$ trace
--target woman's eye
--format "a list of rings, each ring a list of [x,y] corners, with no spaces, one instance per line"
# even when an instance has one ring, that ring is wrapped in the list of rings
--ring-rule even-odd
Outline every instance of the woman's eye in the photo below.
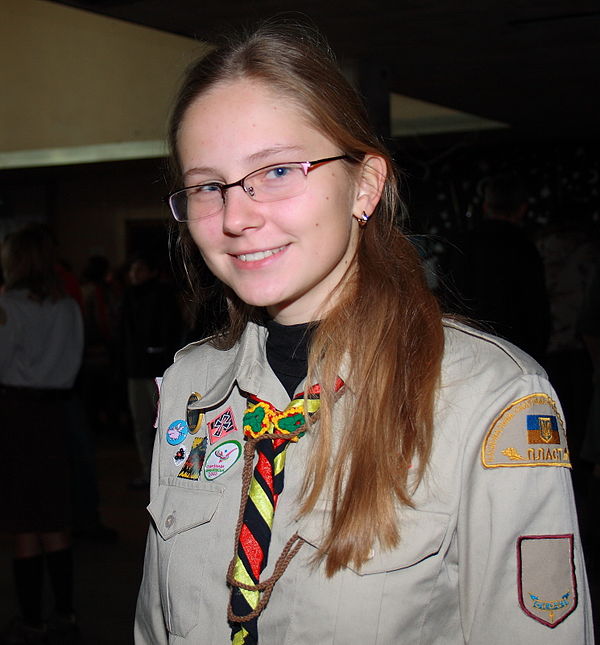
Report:
[[[285,177],[292,171],[292,168],[287,166],[277,166],[279,167],[274,167],[265,172],[265,177],[268,179],[277,179]]]
[[[188,189],[188,196],[205,196],[220,192],[220,186],[216,184],[207,184],[191,187],[193,188]]]
[[[213,184],[209,184],[207,185],[203,185],[198,187],[198,191],[204,193],[220,192],[220,186]]]

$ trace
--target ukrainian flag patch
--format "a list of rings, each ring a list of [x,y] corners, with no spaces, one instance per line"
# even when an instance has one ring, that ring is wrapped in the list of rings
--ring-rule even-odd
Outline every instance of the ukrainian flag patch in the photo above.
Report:
[[[536,466],[554,466],[571,467],[564,425],[556,404],[546,393],[535,393],[514,401],[500,412],[492,423],[483,441],[481,452],[482,463],[485,468]]]

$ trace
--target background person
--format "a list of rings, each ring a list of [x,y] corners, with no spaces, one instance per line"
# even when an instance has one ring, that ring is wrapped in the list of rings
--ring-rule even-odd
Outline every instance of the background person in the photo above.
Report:
[[[73,565],[70,533],[71,515],[71,495],[68,450],[68,408],[74,382],[80,366],[83,346],[83,327],[79,305],[65,293],[62,281],[55,270],[54,243],[47,229],[40,225],[32,225],[8,236],[2,244],[1,257],[5,281],[0,301],[0,426],[3,438],[3,449],[0,454],[0,528],[15,535],[14,580],[21,617],[11,627],[4,642],[12,644],[47,642],[68,644],[77,641],[77,630],[73,608]],[[55,605],[47,634],[42,604],[44,569],[48,572]]]
[[[546,286],[544,265],[538,249],[523,227],[524,219],[529,207],[527,191],[521,179],[513,173],[502,173],[489,178],[484,185],[483,219],[457,242],[446,268],[450,272],[449,283],[457,290],[459,312],[490,327],[497,334],[513,343],[540,361],[544,360],[551,329],[550,303]]]
[[[131,262],[128,275],[129,284],[123,295],[120,318],[120,339],[124,369],[126,375],[129,407],[134,428],[134,434],[141,467],[141,475],[132,479],[131,484],[134,488],[146,488],[149,483],[151,459],[155,433],[154,424],[156,417],[157,388],[155,378],[162,375],[180,344],[181,330],[181,317],[179,307],[172,288],[161,281],[158,261],[152,254],[144,253],[137,256]]]

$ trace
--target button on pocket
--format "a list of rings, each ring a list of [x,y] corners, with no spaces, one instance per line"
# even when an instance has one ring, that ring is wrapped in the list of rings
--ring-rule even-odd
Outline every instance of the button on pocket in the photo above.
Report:
[[[179,482],[175,486],[159,486],[158,491],[147,508],[161,537],[166,540],[178,533],[208,522],[212,519],[222,495],[223,489],[219,486],[209,484],[201,487],[195,482]]]

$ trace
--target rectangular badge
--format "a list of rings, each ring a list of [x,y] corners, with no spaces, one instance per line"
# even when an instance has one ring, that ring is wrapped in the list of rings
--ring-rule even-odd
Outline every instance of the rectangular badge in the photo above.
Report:
[[[221,440],[226,436],[238,430],[231,407],[229,407],[215,418],[207,423],[209,441],[211,445]]]
[[[528,444],[560,444],[560,436],[556,416],[552,415],[528,414],[527,418]]]

